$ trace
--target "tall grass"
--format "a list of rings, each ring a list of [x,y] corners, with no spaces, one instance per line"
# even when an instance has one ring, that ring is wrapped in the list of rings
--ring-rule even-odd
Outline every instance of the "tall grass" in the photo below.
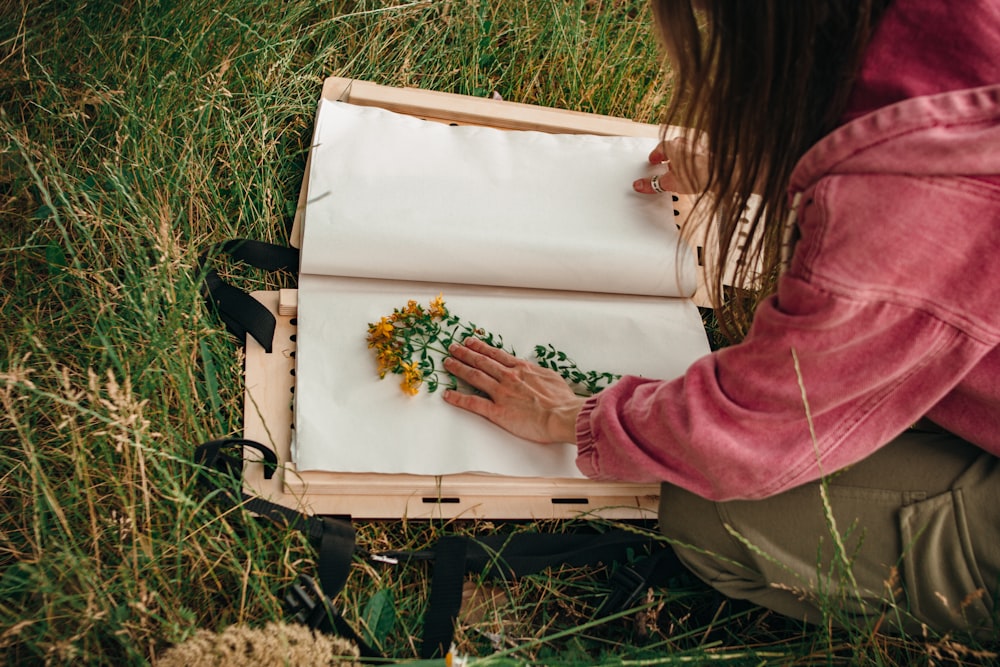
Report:
[[[198,251],[209,243],[240,235],[284,244],[300,186],[313,115],[323,78],[332,75],[481,96],[497,92],[506,99],[655,121],[664,101],[664,74],[643,0],[379,1],[133,0],[76,2],[0,1],[0,452],[0,653],[8,664],[143,664],[200,628],[214,630],[241,623],[259,626],[282,618],[281,593],[300,571],[309,572],[313,552],[299,535],[216,509],[196,485],[191,455],[195,443],[241,431],[241,359],[239,350],[201,303],[196,277]],[[602,587],[587,573],[566,571],[511,584],[480,619],[468,619],[457,629],[463,650],[509,662],[620,662],[835,663],[853,660],[860,644],[849,637],[804,629],[755,609],[735,609],[689,581],[651,595],[641,611],[601,625],[589,623],[587,595]],[[380,570],[359,562],[340,601],[347,616],[392,656],[413,656],[426,596],[426,573],[417,568]],[[373,523],[359,526],[362,542],[394,548],[421,547],[447,531],[490,531],[492,525]],[[903,664],[924,653],[921,642],[872,637],[862,650],[886,663]],[[283,279],[244,273],[244,288],[276,287]],[[395,163],[386,155],[387,171],[405,179],[408,165]]]

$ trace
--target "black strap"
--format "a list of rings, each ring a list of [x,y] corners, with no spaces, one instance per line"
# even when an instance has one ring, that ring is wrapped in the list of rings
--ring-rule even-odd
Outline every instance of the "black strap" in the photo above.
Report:
[[[238,506],[247,511],[305,533],[316,547],[319,584],[309,577],[300,575],[299,581],[290,588],[285,597],[286,608],[297,621],[321,631],[339,635],[355,641],[363,657],[381,657],[379,653],[370,647],[350,626],[333,603],[333,599],[346,583],[356,546],[355,530],[350,523],[329,517],[308,515],[258,497],[216,485],[204,472],[199,478],[202,483],[220,489],[229,506]],[[264,455],[265,479],[270,479],[277,464],[277,457],[270,448],[255,441],[237,438],[227,438],[204,443],[196,448],[195,461],[209,469],[223,474],[229,481],[242,483],[242,449],[249,447]],[[233,456],[227,452],[234,449],[240,450],[240,456]]]
[[[470,540],[460,536],[447,536],[440,538],[434,548],[434,568],[427,608],[424,616],[423,637],[421,647],[421,658],[427,659],[445,656],[450,648],[454,632],[454,626],[462,601],[462,588],[467,569],[466,556]]]
[[[263,459],[264,473],[265,479],[271,479],[278,464],[277,455],[268,447],[252,440],[237,438],[223,438],[204,443],[195,448],[195,462],[208,470],[213,470],[232,480],[242,480],[243,460],[243,448],[251,448],[258,452]],[[199,482],[204,486],[213,487],[215,482],[202,471],[199,475]],[[239,456],[232,456],[229,452],[235,450],[239,450]]]
[[[203,273],[202,293],[210,307],[214,309],[227,328],[242,344],[248,335],[252,336],[269,354],[272,350],[272,343],[276,319],[270,311],[247,293],[225,282],[215,269],[206,268],[209,258],[222,254],[227,254],[234,259],[268,271],[286,270],[294,274],[298,271],[299,251],[294,248],[245,239],[233,239],[213,246],[201,253],[199,260],[199,268]]]
[[[455,622],[461,606],[462,587],[466,572],[482,572],[485,576],[510,580],[557,566],[573,566],[616,565],[610,580],[612,591],[595,612],[595,618],[608,616],[633,606],[657,576],[663,576],[664,568],[682,568],[671,548],[663,542],[642,534],[623,530],[614,530],[603,533],[543,534],[523,533],[472,538],[456,536],[442,537],[432,549],[415,552],[386,552],[382,554],[405,560],[434,560],[434,570],[424,623],[421,657],[427,659],[444,655],[452,642]]]
[[[623,530],[612,530],[602,533],[585,532],[565,534],[518,533],[513,535],[479,537],[474,540],[469,555],[470,569],[483,570],[489,576],[510,579],[539,572],[549,567],[562,565],[579,566],[625,562],[632,552],[637,555],[654,547],[654,540],[648,536]]]
[[[329,517],[307,515],[269,501],[240,492],[225,495],[233,505],[305,533],[316,546],[319,583],[304,575],[285,595],[286,607],[296,620],[318,630],[343,636],[357,643],[363,657],[381,657],[349,625],[332,602],[346,582],[354,554],[361,553],[375,562],[433,561],[433,573],[421,644],[421,658],[428,659],[445,655],[449,650],[462,600],[462,587],[467,572],[480,572],[489,577],[511,580],[556,566],[615,566],[610,581],[612,591],[596,611],[597,619],[631,607],[657,578],[683,570],[672,549],[661,541],[641,533],[622,530],[560,534],[521,533],[476,537],[444,536],[432,548],[418,551],[388,551],[370,554],[356,547],[356,533],[350,523]],[[196,449],[196,461],[235,480],[242,480],[242,448],[252,448],[264,457],[265,477],[270,479],[278,460],[271,449],[250,439],[228,438],[205,443]],[[236,447],[240,452],[238,458],[226,452]]]
[[[381,654],[366,643],[344,618],[329,596],[325,594],[320,585],[311,577],[300,574],[297,582],[287,590],[284,599],[286,612],[294,621],[324,633],[345,638],[357,644],[361,656],[367,658],[382,658]]]

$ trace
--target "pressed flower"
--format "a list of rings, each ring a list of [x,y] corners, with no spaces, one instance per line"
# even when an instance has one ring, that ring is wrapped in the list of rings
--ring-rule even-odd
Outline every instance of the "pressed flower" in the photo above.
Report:
[[[472,335],[478,335],[488,342],[502,347],[502,339],[486,333],[483,329],[452,316],[445,305],[443,293],[430,301],[426,309],[415,300],[408,300],[404,307],[394,309],[390,315],[368,324],[368,347],[373,351],[379,376],[382,380],[389,373],[402,376],[400,387],[404,393],[412,396],[417,394],[421,385],[426,384],[428,392],[434,392],[443,381],[448,387],[457,387],[457,380],[441,368],[441,360],[448,355],[447,350],[452,343],[460,342]]]
[[[369,323],[368,328],[369,333],[367,338],[369,347],[376,347],[384,342],[390,341],[394,335],[395,328],[390,319],[386,317],[382,317],[378,323]]]
[[[440,294],[429,303],[428,314],[433,318],[443,318],[447,316],[448,312],[444,304],[443,294]]]
[[[400,362],[400,369],[403,371],[404,377],[400,385],[404,392],[412,396],[418,394],[419,387],[423,380],[422,372],[416,362]]]
[[[368,346],[374,353],[379,377],[384,379],[387,373],[402,375],[400,387],[408,396],[417,394],[421,385],[426,382],[429,392],[435,391],[442,379],[437,375],[445,372],[439,369],[439,360],[447,354],[447,345],[456,340],[461,340],[459,327],[453,323],[451,330],[444,330],[438,322],[449,315],[444,303],[443,294],[439,294],[426,309],[415,300],[408,300],[405,306],[393,309],[391,314],[368,325]]]
[[[396,351],[388,348],[383,348],[378,351],[377,358],[379,376],[383,379],[387,372],[394,372],[400,367],[401,359]]]

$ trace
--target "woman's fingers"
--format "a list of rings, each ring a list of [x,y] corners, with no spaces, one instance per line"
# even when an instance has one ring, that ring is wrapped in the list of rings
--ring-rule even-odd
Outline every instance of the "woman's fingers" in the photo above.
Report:
[[[575,438],[575,419],[584,399],[574,395],[572,390],[558,374],[528,361],[514,357],[477,339],[469,338],[462,344],[455,344],[450,347],[451,356],[444,360],[445,369],[474,388],[484,393],[487,397],[465,394],[453,390],[445,391],[444,398],[446,402],[484,417],[501,427],[523,438],[543,443],[556,442],[573,442]]]
[[[452,356],[463,363],[453,370],[449,367],[449,372],[453,372],[456,376],[483,391],[487,391],[490,381],[494,383],[502,378],[504,373],[516,363],[516,358],[499,349],[487,344],[477,338],[468,338],[461,344],[454,344],[448,349]]]
[[[648,157],[649,163],[652,165],[657,165],[668,161],[668,157],[663,143],[661,141],[650,153]]]
[[[498,384],[499,370],[495,368],[491,371],[485,370],[481,367],[483,365],[479,358],[473,358],[464,354],[465,348],[461,345],[453,345],[451,349],[452,357],[444,359],[444,367],[446,371],[475,389],[489,395],[495,393]]]
[[[499,348],[493,346],[478,338],[470,337],[463,341],[465,347],[491,359],[506,367],[514,367],[518,362],[518,358]]]
[[[688,138],[678,137],[661,142],[649,153],[648,160],[651,165],[659,165],[663,173],[633,181],[633,188],[636,192],[653,195],[668,192],[683,194],[693,194],[702,192],[707,182],[707,169],[708,165],[707,154]]]
[[[633,189],[637,192],[644,194],[662,194],[675,191],[677,185],[675,180],[672,176],[669,171],[646,178],[639,179],[633,182]]]
[[[636,192],[647,194],[662,194],[673,191],[676,185],[671,177],[671,165],[665,145],[662,141],[649,153],[648,160],[651,165],[662,165],[662,173],[634,181],[633,188]]]

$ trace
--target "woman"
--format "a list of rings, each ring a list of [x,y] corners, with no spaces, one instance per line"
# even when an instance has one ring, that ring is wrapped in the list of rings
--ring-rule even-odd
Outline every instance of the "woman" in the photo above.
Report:
[[[667,122],[702,130],[706,152],[694,154],[695,138],[661,143],[649,158],[671,168],[655,182],[639,180],[634,189],[655,197],[657,189],[709,193],[699,201],[720,221],[720,258],[736,257],[738,297],[727,300],[719,283],[712,294],[725,331],[739,341],[698,361],[680,378],[668,382],[628,376],[595,397],[580,400],[556,375],[473,340],[454,348],[446,367],[489,398],[447,392],[444,399],[536,442],[576,441],[579,468],[590,477],[663,482],[660,525],[690,569],[724,593],[807,620],[892,626],[908,631],[961,629],[996,637],[995,601],[1000,593],[1000,310],[1000,4],[995,0],[950,4],[931,0],[659,1],[654,12],[678,76]],[[750,243],[737,250],[735,231],[752,192],[762,197]],[[744,336],[740,323],[753,316]]]

